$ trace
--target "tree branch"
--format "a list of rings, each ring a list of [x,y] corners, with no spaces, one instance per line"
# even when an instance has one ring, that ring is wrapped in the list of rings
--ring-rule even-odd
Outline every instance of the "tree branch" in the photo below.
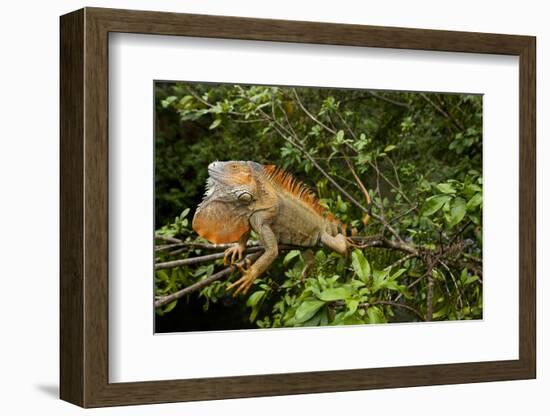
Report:
[[[378,247],[391,248],[410,254],[414,256],[418,256],[421,254],[421,250],[417,247],[413,245],[400,241],[391,240],[384,236],[380,235],[376,235],[374,236],[353,236],[348,238],[354,242],[358,242],[360,244],[354,244],[357,248]]]
[[[240,262],[230,266],[198,282],[169,295],[156,298],[154,305],[157,308],[165,305],[188,294],[192,293],[207,286],[215,281],[219,280],[228,275],[239,267],[244,266],[246,262],[252,262],[261,256],[261,251],[247,256]]]
[[[155,235],[155,239],[157,240],[161,240],[165,241],[169,243],[176,244],[182,243],[183,241],[179,239],[171,237],[160,235]]]
[[[180,243],[176,243],[167,245],[157,246],[155,247],[155,251],[160,251],[165,249],[169,249],[183,247],[191,248],[196,249],[219,250],[224,250],[233,246],[235,243],[229,243],[215,244],[195,242],[182,242]],[[247,247],[254,247],[259,245],[259,241],[252,241],[247,243]]]
[[[216,253],[201,256],[170,261],[155,264],[155,270],[167,269],[172,268],[207,262],[224,258],[225,250],[224,251]],[[251,243],[247,244],[246,254],[254,253],[265,250],[265,248],[255,241]],[[226,249],[233,246],[233,242],[228,244],[202,244],[202,246],[213,249],[217,248]],[[294,249],[304,249],[304,247],[292,245],[288,245],[280,244],[277,248],[281,251],[286,251]]]
[[[225,253],[224,252],[220,252],[201,256],[195,257],[165,262],[155,264],[155,270],[167,269],[172,268],[189,265],[202,263],[220,259],[224,257]],[[256,252],[264,249],[261,247],[252,247],[247,249],[247,253]]]

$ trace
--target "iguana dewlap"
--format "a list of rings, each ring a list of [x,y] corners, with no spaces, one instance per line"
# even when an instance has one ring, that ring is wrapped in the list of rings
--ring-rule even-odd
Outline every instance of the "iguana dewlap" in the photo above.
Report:
[[[341,254],[347,253],[347,242],[339,222],[320,205],[317,197],[311,190],[287,173],[271,165],[263,165],[250,161],[212,162],[208,167],[209,176],[204,199],[196,210],[192,225],[194,230],[202,237],[213,243],[237,243],[225,251],[225,261],[230,257],[232,262],[242,259],[251,230],[258,234],[265,251],[257,261],[246,270],[241,278],[232,284],[229,288],[237,287],[235,294],[246,293],[256,278],[264,272],[278,256],[278,243],[309,247],[315,246],[320,243]]]

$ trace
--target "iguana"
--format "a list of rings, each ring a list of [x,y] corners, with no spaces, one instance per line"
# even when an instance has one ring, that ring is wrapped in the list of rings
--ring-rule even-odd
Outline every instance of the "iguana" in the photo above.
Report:
[[[278,255],[278,243],[309,247],[321,244],[341,254],[346,254],[348,247],[342,224],[323,208],[314,192],[287,172],[272,165],[264,165],[251,161],[215,161],[208,166],[208,176],[204,198],[197,208],[191,226],[200,236],[213,243],[237,243],[225,251],[224,263],[230,258],[232,263],[242,260],[251,229],[257,233],[265,251],[254,264],[243,270],[242,277],[229,286],[228,290],[237,287],[234,296],[241,292],[245,295],[256,278],[265,272]]]

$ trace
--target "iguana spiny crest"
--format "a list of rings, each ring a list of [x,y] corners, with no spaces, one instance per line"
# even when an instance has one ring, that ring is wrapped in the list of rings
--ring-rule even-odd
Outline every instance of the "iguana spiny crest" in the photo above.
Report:
[[[193,220],[193,229],[202,237],[213,243],[237,243],[226,251],[224,260],[231,258],[232,262],[241,260],[251,229],[258,234],[265,251],[259,259],[245,271],[242,277],[229,287],[237,287],[235,294],[246,293],[256,278],[266,270],[278,255],[278,243],[312,247],[320,243],[341,254],[347,253],[347,242],[342,230],[343,226],[321,206],[317,197],[313,191],[288,173],[272,165],[263,165],[250,161],[212,162],[208,167],[209,176],[203,201],[197,208]]]

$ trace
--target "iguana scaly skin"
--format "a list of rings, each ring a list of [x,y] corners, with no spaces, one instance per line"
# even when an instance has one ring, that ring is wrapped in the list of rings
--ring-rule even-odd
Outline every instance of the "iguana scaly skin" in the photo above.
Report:
[[[234,295],[241,293],[246,294],[256,278],[265,272],[278,255],[278,243],[309,247],[321,244],[341,254],[347,253],[347,242],[340,223],[320,205],[317,197],[311,190],[284,171],[272,165],[263,165],[250,161],[212,162],[208,167],[209,176],[204,199],[196,210],[192,225],[194,230],[202,237],[213,243],[237,243],[232,247],[226,250],[224,260],[233,262],[242,260],[251,229],[258,234],[265,251],[257,261],[244,271],[242,277],[228,287],[237,288]]]

